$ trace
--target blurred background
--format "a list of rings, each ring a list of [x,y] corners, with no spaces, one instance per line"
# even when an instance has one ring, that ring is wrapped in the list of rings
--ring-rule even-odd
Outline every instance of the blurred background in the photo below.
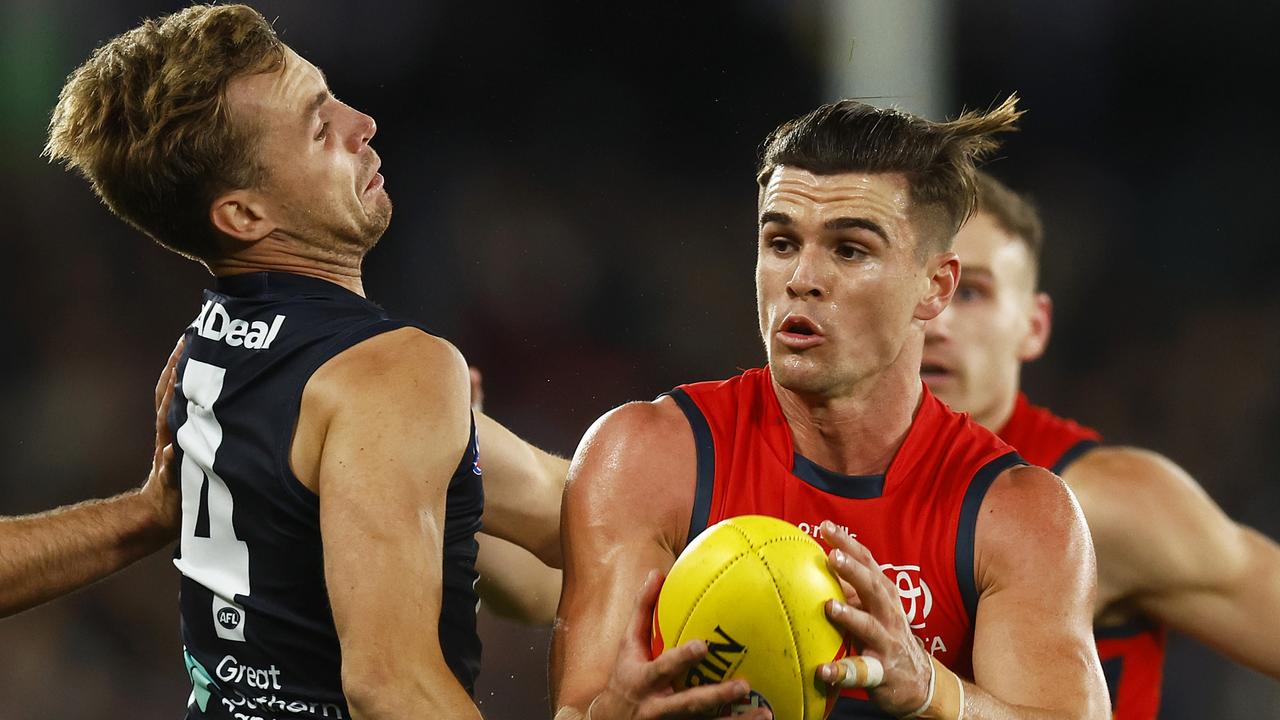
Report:
[[[488,412],[543,447],[568,455],[593,419],[622,401],[653,396],[683,381],[720,378],[763,362],[754,314],[755,164],[759,142],[774,125],[837,96],[862,96],[939,118],[1019,92],[1030,114],[989,169],[1040,202],[1048,232],[1044,285],[1056,297],[1056,331],[1048,356],[1028,369],[1025,384],[1032,398],[1101,429],[1110,440],[1164,451],[1188,469],[1232,516],[1280,538],[1280,322],[1275,164],[1280,155],[1270,97],[1280,66],[1273,37],[1280,5],[1165,1],[1037,3],[1011,0],[795,2],[744,0],[733,3],[610,3],[258,2],[286,41],[325,70],[338,97],[373,115],[396,219],[367,264],[366,289],[382,305],[435,327],[485,371]],[[10,279],[0,292],[0,390],[8,410],[0,416],[0,514],[13,515],[118,492],[142,483],[150,458],[151,388],[177,333],[196,316],[204,269],[163,251],[108,214],[82,181],[40,159],[46,123],[64,77],[103,41],[181,2],[5,0],[0,5],[0,203]],[[177,632],[177,576],[166,551],[103,583],[0,624],[0,718],[176,718],[189,692]],[[1280,686],[1179,637],[1172,640],[1162,718],[1280,718]],[[547,635],[484,615],[485,669],[478,700],[490,720],[544,717]]]

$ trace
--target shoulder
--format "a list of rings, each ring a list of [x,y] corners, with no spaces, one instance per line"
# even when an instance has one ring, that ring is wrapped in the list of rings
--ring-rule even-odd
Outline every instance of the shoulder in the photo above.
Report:
[[[695,452],[690,425],[672,397],[665,396],[652,402],[632,402],[614,409],[597,420],[583,437],[573,459],[568,482],[570,490],[580,483],[589,481],[595,484],[621,484],[645,492],[652,492],[655,485],[669,481],[660,471],[678,470],[687,463],[689,473],[693,473]],[[631,476],[638,474],[653,476],[651,480],[638,487],[627,482]]]
[[[675,543],[683,537],[691,513],[696,472],[696,452],[689,422],[672,397],[666,396],[651,402],[632,402],[614,409],[597,420],[584,436],[573,458],[566,486],[565,512],[567,521],[582,520],[584,512],[594,517],[615,513],[644,518],[648,522],[622,524],[639,530],[641,525],[657,528]]]
[[[326,362],[312,375],[305,389],[305,398],[317,407],[332,411],[363,406],[412,406],[424,411],[439,406],[450,407],[468,399],[469,379],[466,363],[460,352],[449,342],[413,327],[404,327],[368,338],[337,354]]]
[[[407,326],[375,335],[356,344],[334,356],[320,369],[330,374],[373,372],[377,373],[414,371],[428,373],[465,367],[465,362],[460,352],[448,341],[411,326]]]
[[[1187,533],[1195,534],[1196,526],[1203,521],[1203,504],[1212,502],[1196,482],[1180,467],[1160,454],[1138,448],[1101,446],[1089,451],[1064,471],[1064,479],[1078,496],[1091,529],[1101,537],[1132,532],[1137,518],[1152,519],[1165,516],[1178,522]]]
[[[1116,446],[1098,446],[1083,455],[1064,472],[1064,478],[1077,492],[1087,492],[1105,488],[1142,492],[1155,488],[1166,488],[1171,485],[1195,485],[1194,481],[1175,463],[1158,453],[1140,448]]]
[[[1059,477],[1040,467],[1021,465],[1005,470],[995,479],[982,502],[976,528],[975,546],[980,588],[997,586],[1010,573],[1040,574],[1045,566],[1055,567],[1073,566],[1067,574],[1094,573],[1093,548],[1082,512],[1072,492]],[[1063,563],[1063,558],[1077,558],[1074,562]]]
[[[1075,497],[1063,480],[1044,468],[1028,465],[1018,465],[1005,470],[996,477],[983,500],[980,517],[992,524],[1008,525],[1007,529],[1024,528],[1029,529],[1046,522],[1055,527],[1071,526],[1079,523],[1083,528],[1083,517]]]
[[[578,453],[595,450],[599,445],[606,445],[612,449],[635,452],[661,448],[681,436],[687,435],[689,426],[687,420],[672,396],[664,396],[654,401],[644,402],[631,402],[615,408],[599,418],[586,433],[578,449]]]
[[[1138,590],[1150,583],[1203,574],[1206,561],[1223,572],[1231,572],[1231,560],[1240,557],[1239,546],[1243,539],[1235,525],[1185,470],[1158,453],[1133,447],[1096,447],[1065,470],[1064,478],[1077,494],[1099,551],[1099,573],[1126,587],[1120,590]]]

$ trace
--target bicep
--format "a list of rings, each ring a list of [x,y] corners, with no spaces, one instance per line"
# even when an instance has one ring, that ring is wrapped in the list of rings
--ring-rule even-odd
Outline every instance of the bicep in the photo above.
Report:
[[[1036,467],[1011,470],[991,487],[979,517],[976,541],[980,594],[974,633],[973,663],[975,683],[1000,700],[1014,705],[1066,711],[1106,706],[1106,694],[1091,632],[1095,582],[1094,552],[1082,516],[1068,489],[1054,476]]]
[[[436,632],[420,632],[439,623],[445,498],[449,482],[470,438],[464,365],[448,357],[428,357],[424,367],[414,367],[420,359],[409,355],[406,362],[386,359],[378,367],[359,367],[350,361],[335,368],[329,377],[341,389],[325,434],[319,465],[320,518],[327,588],[343,653],[344,674],[353,663],[379,675],[387,658],[424,663],[428,668],[442,665]],[[357,383],[361,391],[350,392],[351,383]]]
[[[1098,551],[1100,587],[1107,591],[1106,600],[1127,599],[1141,609],[1165,620],[1162,611],[1169,598],[1227,591],[1238,584],[1248,572],[1249,549],[1246,530],[1232,521],[1183,469],[1157,454],[1129,448],[1096,449],[1070,469],[1065,478],[1076,488]]]
[[[692,438],[685,449],[680,433],[668,434],[656,411],[629,405],[631,418],[605,418],[589,431],[575,456],[564,495],[562,519],[562,539],[564,554],[564,580],[553,641],[552,688],[554,705],[583,708],[605,686],[644,582],[650,570],[666,571],[674,562],[673,536],[678,532],[679,516],[687,523],[692,494],[681,491],[685,481],[692,488]],[[658,422],[659,427],[636,427],[650,421]]]

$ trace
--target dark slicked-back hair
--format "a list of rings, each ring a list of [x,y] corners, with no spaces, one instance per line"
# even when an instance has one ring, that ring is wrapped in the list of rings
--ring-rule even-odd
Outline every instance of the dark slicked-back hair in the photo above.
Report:
[[[986,112],[967,112],[948,122],[933,122],[899,110],[879,108],[852,99],[824,105],[803,116],[783,123],[765,141],[757,179],[762,193],[777,166],[785,165],[824,175],[856,172],[905,174],[910,186],[913,222],[920,235],[919,250],[948,249],[956,232],[975,209],[977,190],[975,163],[998,148],[997,134],[1014,131],[1023,112],[1017,109],[1017,95],[1012,95],[999,106]]]
[[[284,62],[285,48],[268,22],[255,10],[243,5],[195,5],[163,18],[152,19],[104,44],[67,78],[52,116],[45,154],[86,176],[95,192],[114,213],[167,248],[192,258],[207,259],[215,255],[217,239],[208,217],[211,201],[224,191],[256,185],[264,173],[255,160],[256,135],[245,119],[233,123],[225,96],[226,85],[233,77],[276,69]]]
[[[997,226],[1024,244],[1027,249],[1038,279],[1043,243],[1043,225],[1036,207],[1029,198],[1014,191],[986,172],[977,172],[978,193],[977,211],[991,216]]]

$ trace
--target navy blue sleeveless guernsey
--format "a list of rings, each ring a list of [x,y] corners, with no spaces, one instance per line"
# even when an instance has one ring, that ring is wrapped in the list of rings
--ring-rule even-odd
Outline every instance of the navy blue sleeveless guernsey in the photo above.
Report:
[[[188,329],[168,424],[176,431],[182,490],[182,532],[174,563],[182,573],[180,607],[186,667],[194,688],[188,703],[187,720],[301,720],[350,718],[342,690],[340,649],[325,586],[318,497],[291,473],[289,455],[303,390],[313,373],[332,357],[370,337],[415,324],[392,318],[376,304],[325,280],[274,271],[217,278],[216,289],[205,291],[198,318]],[[461,684],[471,693],[479,667],[480,644],[476,631],[475,561],[483,498],[474,423],[471,438],[448,487],[444,528],[443,593],[438,633],[446,662]]]

